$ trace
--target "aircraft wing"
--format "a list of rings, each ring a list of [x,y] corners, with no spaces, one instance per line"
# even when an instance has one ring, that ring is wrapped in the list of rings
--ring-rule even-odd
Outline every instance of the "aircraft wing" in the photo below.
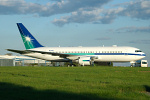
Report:
[[[21,54],[34,53],[48,54],[55,56],[59,56],[60,57],[65,58],[73,56],[74,56],[76,55],[64,54],[60,53],[48,52],[40,51],[26,50],[18,50],[10,49],[6,49],[9,51]]]
[[[29,50],[25,50],[29,52],[35,53],[48,54],[55,56],[60,56],[58,57],[66,58],[71,56],[75,56],[73,55],[67,54],[57,53],[51,52],[39,51]]]

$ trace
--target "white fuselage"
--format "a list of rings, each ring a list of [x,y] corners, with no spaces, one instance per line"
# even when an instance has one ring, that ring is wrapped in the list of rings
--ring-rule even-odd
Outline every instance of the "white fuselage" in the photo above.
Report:
[[[39,51],[50,52],[66,54],[74,55],[76,56],[71,56],[66,58],[58,57],[60,56],[55,56],[48,54],[35,53],[31,53],[23,54],[27,56],[28,56],[42,59],[50,61],[66,61],[78,59],[80,57],[93,57],[97,58],[93,60],[96,62],[131,62],[139,60],[145,57],[146,56],[145,53],[144,53],[138,49],[133,47],[42,47],[38,48],[31,49],[29,50],[35,51]]]

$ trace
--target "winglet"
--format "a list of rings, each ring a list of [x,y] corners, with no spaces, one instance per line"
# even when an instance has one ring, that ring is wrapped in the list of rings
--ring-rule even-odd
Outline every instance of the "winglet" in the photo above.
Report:
[[[25,27],[22,23],[17,23],[17,25],[21,35],[23,41],[26,49],[31,49],[41,47],[43,47],[32,35]]]

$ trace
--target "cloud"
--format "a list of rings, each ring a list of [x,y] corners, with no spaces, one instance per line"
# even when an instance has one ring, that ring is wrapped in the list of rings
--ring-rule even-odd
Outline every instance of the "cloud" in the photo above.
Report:
[[[135,41],[131,41],[128,43],[139,44],[150,44],[150,40],[133,40]]]
[[[140,1],[131,2],[125,5],[128,7],[124,7],[124,11],[123,9],[122,11],[117,14],[119,15],[126,16],[134,18],[143,19],[150,19],[150,8],[149,4],[150,6],[150,1],[148,0],[138,0]]]
[[[85,9],[81,9],[75,12],[72,12],[72,14],[70,16],[62,17],[59,19],[55,19],[51,22],[55,24],[55,25],[62,26],[65,24],[72,23],[92,23],[97,24],[101,23],[105,24],[107,23],[111,23],[114,18],[111,16],[107,16],[105,17],[99,16],[103,10],[104,9],[94,9],[89,11],[83,10]]]
[[[44,6],[38,4],[32,3],[28,3],[23,0],[0,0],[0,15],[5,15],[20,14],[31,14],[36,13],[38,12],[36,11],[41,12],[44,10]]]
[[[0,15],[14,15],[25,14],[23,15],[29,14],[36,15],[40,17],[48,17],[54,15],[61,14],[63,15],[59,18],[53,20],[52,23],[59,26],[62,26],[66,24],[73,23],[84,23],[103,24],[109,24],[113,22],[116,18],[120,16],[124,16],[134,18],[145,20],[149,20],[150,18],[150,1],[148,0],[136,0],[119,4],[110,7],[113,7],[111,8],[106,7],[109,2],[113,0],[50,0],[45,4],[39,4],[35,3],[27,2],[24,0],[0,0]]]
[[[117,8],[111,8],[107,9],[100,7],[96,7],[86,11],[86,9],[81,9],[74,12],[75,14],[72,13],[71,15],[59,18],[60,19],[55,19],[51,22],[55,24],[55,25],[62,26],[66,24],[73,23],[86,23],[103,24],[109,24],[113,22],[116,18],[120,16],[124,16],[134,18],[145,20],[146,20],[150,19],[150,1],[146,0],[139,0],[141,1],[127,2],[123,3],[119,5],[118,3]],[[140,29],[137,31],[142,31],[147,29]],[[98,13],[95,13],[96,12]]]
[[[35,3],[32,3],[26,2],[23,0],[0,0],[0,12],[1,16],[3,14],[31,14],[36,13],[40,15],[40,16],[44,16],[46,17],[57,14],[61,14],[70,13],[82,8],[87,9],[95,7],[99,7],[108,2],[112,0],[50,0],[52,1],[56,1],[52,3],[48,2],[47,4],[43,5]]]
[[[26,2],[23,0],[0,0],[0,13],[1,15],[22,14],[34,14],[44,17],[48,17],[57,14],[72,14],[69,16],[62,17],[59,19],[54,19],[52,22],[56,25],[62,26],[63,25],[69,23],[92,23],[96,24],[101,23],[111,23],[113,18],[112,16],[104,16],[106,17],[100,16],[102,9],[101,7],[105,4],[106,4],[112,0],[50,0],[54,2],[52,3],[48,3],[44,5],[33,3]]]
[[[140,32],[143,33],[150,33],[150,26],[146,27],[137,27],[133,26],[131,27],[123,27],[116,30],[115,31],[115,32],[120,33],[129,33],[127,32],[134,33]]]

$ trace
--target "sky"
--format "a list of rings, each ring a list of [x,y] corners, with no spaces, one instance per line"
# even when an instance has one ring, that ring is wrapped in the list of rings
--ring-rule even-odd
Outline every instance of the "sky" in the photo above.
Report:
[[[13,49],[24,50],[25,48],[22,41],[21,37],[17,28],[16,23],[23,23],[26,27],[35,37],[42,45],[50,47],[55,47],[62,46],[60,47],[77,46],[110,46],[114,45],[121,46],[129,46],[138,48],[142,50],[147,55],[145,59],[150,62],[150,4],[150,0],[0,0],[0,47],[1,45],[0,52],[1,55],[11,52],[9,52],[4,49]]]

